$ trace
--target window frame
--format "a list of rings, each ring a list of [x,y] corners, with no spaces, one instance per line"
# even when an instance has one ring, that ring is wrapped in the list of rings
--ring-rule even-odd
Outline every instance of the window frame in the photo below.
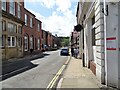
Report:
[[[8,23],[8,31],[11,32],[17,33],[17,25],[13,23],[9,22]]]
[[[2,0],[2,4],[1,2],[2,6],[1,4],[2,10],[6,11],[6,4],[6,0]],[[4,4],[5,6],[5,7],[3,6]]]
[[[5,35],[1,35],[0,38],[1,44],[0,42],[0,47],[3,47],[1,48],[5,47],[5,43],[6,39],[5,41]]]
[[[4,20],[2,20],[2,31],[5,31],[6,29],[6,21]],[[4,25],[3,23],[4,21]],[[4,27],[4,28],[3,29],[3,27]]]
[[[27,27],[28,23],[28,16],[29,15],[25,14],[25,24]]]
[[[9,36],[8,35],[7,40],[8,43],[8,36],[9,37],[10,39],[10,46],[9,43],[8,44],[8,47],[16,47],[16,36]],[[14,46],[13,43],[13,37],[14,39]]]
[[[18,47],[22,47],[22,37],[18,37]]]
[[[21,16],[21,5],[19,4],[17,5],[18,11],[17,15],[20,20]]]
[[[9,5],[9,13],[13,15],[15,15],[15,4],[14,0],[10,0]],[[13,5],[13,6],[12,7],[12,5]]]
[[[28,36],[25,35],[24,38],[24,51],[28,51]]]
[[[30,17],[30,27],[33,28],[33,19],[34,18]]]

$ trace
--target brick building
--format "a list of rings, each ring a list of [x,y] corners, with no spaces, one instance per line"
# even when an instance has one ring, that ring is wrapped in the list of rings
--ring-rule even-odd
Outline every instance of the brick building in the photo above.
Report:
[[[23,27],[23,33],[24,41],[23,39],[24,44],[23,49],[24,49],[24,53],[25,55],[30,53],[30,49],[33,49],[34,53],[42,51],[41,50],[41,21],[39,21],[39,20],[35,18],[35,15],[26,9],[24,9],[24,19],[25,25]]]
[[[24,24],[23,17],[24,4],[24,0],[22,2],[16,1],[18,2],[15,2],[12,0],[8,2],[6,2],[6,0],[3,1],[5,2],[1,1],[0,3],[0,7],[2,10],[2,20],[1,18],[2,26],[1,30],[2,29],[1,31],[3,32],[0,32],[1,36],[0,37],[1,41],[0,39],[1,43],[0,43],[1,45],[0,46],[2,49],[2,59],[5,60],[12,58],[22,57],[23,55],[23,49],[22,34],[22,28]]]

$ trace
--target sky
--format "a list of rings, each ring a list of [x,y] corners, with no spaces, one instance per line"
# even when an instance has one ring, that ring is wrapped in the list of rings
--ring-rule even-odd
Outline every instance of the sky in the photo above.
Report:
[[[59,36],[70,36],[70,34],[73,30],[73,29],[76,24],[76,16],[77,4],[79,0],[23,0],[25,1],[24,5],[25,3],[25,8],[27,9],[35,15],[37,19],[40,19],[38,20],[42,21],[42,29],[46,31],[50,31],[53,35],[57,34]]]

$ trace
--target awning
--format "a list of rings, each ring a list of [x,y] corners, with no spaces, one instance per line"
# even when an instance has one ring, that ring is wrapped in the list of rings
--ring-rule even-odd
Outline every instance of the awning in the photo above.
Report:
[[[79,32],[83,29],[82,25],[79,24],[74,27],[74,29],[78,32]]]

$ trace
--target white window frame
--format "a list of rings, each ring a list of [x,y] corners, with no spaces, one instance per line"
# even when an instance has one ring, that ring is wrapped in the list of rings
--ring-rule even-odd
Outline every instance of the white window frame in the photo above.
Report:
[[[37,45],[39,51],[40,49],[40,39],[38,39],[37,43],[38,47]]]
[[[18,18],[21,18],[21,6],[22,5],[18,4]]]
[[[25,16],[25,24],[27,27],[28,23],[27,20],[28,22],[28,17],[26,13]]]
[[[2,4],[1,2],[2,6],[2,10],[6,11],[6,0],[2,0]],[[4,6],[5,6],[5,7],[4,8]]]
[[[14,36],[7,36],[10,37],[10,45],[7,46],[9,47],[16,47],[16,37]],[[14,46],[12,41],[13,39],[13,37],[15,39]],[[7,41],[8,41],[8,40],[7,39]]]
[[[8,31],[11,32],[17,33],[17,25],[12,23],[8,22]]]
[[[38,22],[38,31],[40,31],[40,24]]]
[[[15,15],[15,4],[14,0],[10,0],[9,5],[9,13],[12,13],[10,14]],[[13,3],[13,7],[12,5]]]
[[[24,36],[24,51],[28,51],[28,36]],[[26,49],[25,47],[26,45]]]
[[[31,29],[33,26],[33,19],[34,18],[30,17],[30,25]]]
[[[33,45],[34,41],[33,39],[34,39],[31,35],[30,40],[30,49],[34,49],[34,45],[33,47],[34,43]]]

